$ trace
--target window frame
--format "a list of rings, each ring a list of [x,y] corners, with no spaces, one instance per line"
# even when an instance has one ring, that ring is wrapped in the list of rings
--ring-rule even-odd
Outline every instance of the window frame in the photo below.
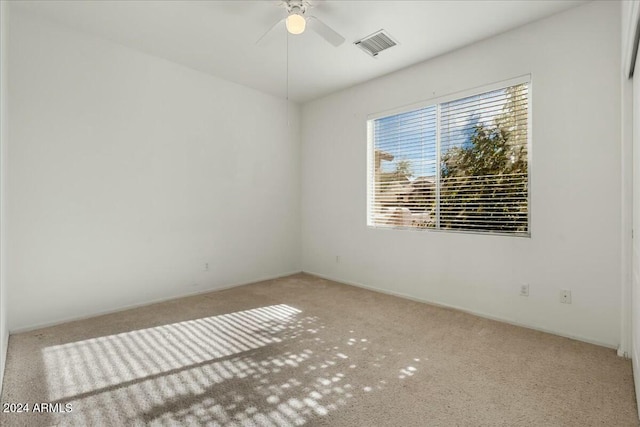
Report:
[[[532,232],[531,186],[532,180],[532,83],[531,73],[521,76],[477,87],[430,98],[414,103],[383,111],[368,114],[366,118],[367,131],[366,182],[366,223],[367,229],[384,230],[396,230],[422,232],[440,232],[462,234],[471,234],[489,236],[504,236],[526,238],[531,238]],[[440,111],[439,104],[440,104],[515,86],[521,84],[528,84],[527,103],[527,217],[528,225],[526,233],[511,233],[491,231],[481,231],[440,228],[439,214],[440,196],[439,192],[440,186],[439,166],[441,160]],[[436,164],[437,172],[436,187],[437,225],[433,228],[425,228],[398,226],[383,226],[375,225],[373,221],[373,202],[375,181],[373,170],[375,143],[374,121],[380,119],[425,108],[436,105]]]

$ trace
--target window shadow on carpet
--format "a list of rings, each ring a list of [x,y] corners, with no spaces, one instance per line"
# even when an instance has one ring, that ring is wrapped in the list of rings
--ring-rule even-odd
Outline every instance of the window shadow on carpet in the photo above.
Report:
[[[370,361],[365,367],[354,363],[353,353],[371,351],[369,340],[350,331],[350,338],[338,337],[326,328],[320,318],[306,315],[296,307],[280,304],[47,347],[43,351],[50,401],[72,405],[72,412],[54,414],[54,421],[62,425],[186,425],[255,426],[296,426],[327,416],[367,395],[383,389],[389,381],[399,381],[415,375],[420,359],[407,357],[407,365],[395,370],[384,366],[385,354],[378,347],[371,357],[354,359]],[[351,374],[361,369],[378,369],[380,374],[369,384],[353,383]]]

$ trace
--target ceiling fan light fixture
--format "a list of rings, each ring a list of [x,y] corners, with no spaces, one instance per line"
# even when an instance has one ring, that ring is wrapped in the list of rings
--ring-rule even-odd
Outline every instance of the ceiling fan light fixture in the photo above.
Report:
[[[304,33],[307,28],[335,47],[339,46],[346,40],[342,36],[318,18],[314,16],[305,14],[311,5],[309,1],[305,0],[281,0],[279,6],[286,9],[287,15],[276,22],[256,41],[256,45],[277,27],[281,27],[282,21],[284,21],[288,34],[298,35]]]
[[[296,35],[301,34],[305,31],[306,25],[306,20],[301,14],[294,12],[290,13],[286,19],[286,25],[287,31],[291,34]]]

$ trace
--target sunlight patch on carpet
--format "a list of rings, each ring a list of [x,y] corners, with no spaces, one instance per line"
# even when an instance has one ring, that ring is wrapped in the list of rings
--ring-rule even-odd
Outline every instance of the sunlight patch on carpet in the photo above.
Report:
[[[110,425],[159,425],[166,426],[189,425],[281,427],[300,426],[339,410],[351,401],[384,389],[393,372],[375,363],[386,358],[393,351],[375,352],[368,366],[351,363],[352,359],[371,352],[369,339],[360,337],[337,342],[332,340],[334,335],[317,316],[303,316],[300,310],[284,304],[280,304],[48,347],[43,350],[51,401],[73,404],[73,413],[53,415],[53,423],[62,426]],[[380,377],[364,384],[353,381],[358,370],[379,370]],[[400,373],[410,377],[416,370],[415,365],[400,365]]]
[[[58,400],[169,372],[254,349],[281,341],[277,334],[286,329],[301,311],[287,305],[281,304],[171,324],[48,347],[43,350],[51,400]],[[228,363],[222,363],[215,374],[223,378],[231,378],[237,375],[243,375],[239,368]]]

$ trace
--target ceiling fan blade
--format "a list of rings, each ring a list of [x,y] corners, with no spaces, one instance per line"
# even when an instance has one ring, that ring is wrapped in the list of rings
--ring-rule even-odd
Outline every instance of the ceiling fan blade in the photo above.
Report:
[[[255,43],[257,45],[275,28],[285,20],[286,19],[280,19],[274,23]]]
[[[310,16],[307,21],[308,26],[319,35],[332,45],[336,47],[342,44],[346,39],[328,26],[319,19],[313,16]]]

